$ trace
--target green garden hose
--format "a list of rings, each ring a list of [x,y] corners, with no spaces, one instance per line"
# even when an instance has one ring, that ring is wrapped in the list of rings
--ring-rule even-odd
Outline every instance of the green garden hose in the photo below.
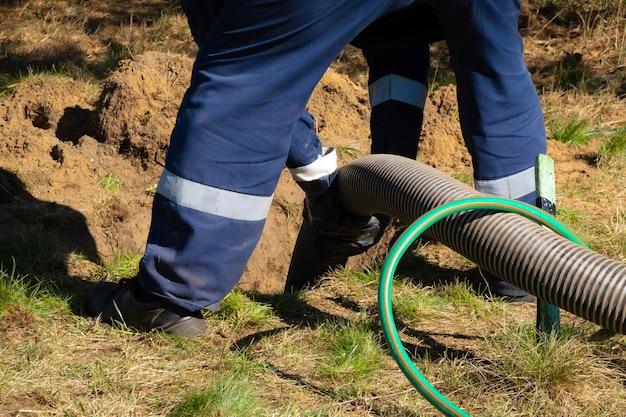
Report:
[[[545,226],[580,246],[587,246],[579,238],[547,213],[531,205],[507,199],[494,197],[479,197],[459,200],[448,203],[429,211],[412,224],[401,236],[393,246],[384,263],[379,284],[378,298],[379,310],[383,331],[394,358],[404,374],[423,397],[446,416],[457,417],[469,417],[469,415],[445,397],[424,377],[408,355],[401,341],[394,319],[391,300],[392,284],[396,269],[403,255],[416,239],[434,224],[449,216],[462,212],[473,210],[485,210],[518,214]]]

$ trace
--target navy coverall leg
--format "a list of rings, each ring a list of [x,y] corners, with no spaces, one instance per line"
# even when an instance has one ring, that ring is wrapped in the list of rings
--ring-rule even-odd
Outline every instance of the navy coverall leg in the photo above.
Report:
[[[477,190],[485,193],[519,200],[532,204],[536,204],[535,174],[534,165],[538,155],[546,152],[546,136],[541,106],[523,57],[524,47],[518,28],[520,0],[448,0],[434,3],[449,47],[452,64],[457,80],[457,90],[462,132],[473,160],[475,184]],[[526,292],[489,274],[486,278],[494,294],[516,297],[527,296]]]
[[[286,164],[293,177],[304,190],[322,191],[329,186],[331,175],[337,169],[336,154],[325,154],[315,128],[315,119],[309,112],[305,110],[295,126],[291,140],[291,145]],[[210,31],[224,4],[224,0],[181,0],[181,6],[187,18],[192,36],[199,48]]]
[[[372,153],[392,153],[414,158],[421,129],[423,102],[428,66],[428,49],[423,39],[445,37],[449,45],[452,63],[457,79],[462,132],[473,160],[476,188],[481,192],[535,203],[535,179],[534,168],[536,157],[547,150],[543,116],[538,99],[523,58],[523,44],[517,28],[520,4],[513,0],[490,1],[451,0],[432,3],[438,18],[422,21],[423,33],[415,33],[416,27],[406,20],[409,13],[405,11],[386,17],[359,36],[356,43],[362,49],[370,67],[370,98],[372,105]],[[523,296],[527,293],[499,279],[488,277],[494,292],[500,295]],[[420,19],[422,10],[412,8],[413,20]],[[433,25],[442,27],[427,27],[432,20],[437,20]]]
[[[293,135],[314,87],[334,58],[346,44],[374,20],[387,13],[409,5],[411,0],[343,0],[321,1],[287,0],[231,0],[224,3],[213,26],[202,42],[193,70],[191,84],[183,99],[171,140],[165,167],[153,204],[153,217],[145,253],[140,264],[138,282],[143,294],[193,312],[219,301],[236,285],[261,234],[280,173],[287,160]]]
[[[418,142],[422,127],[424,106],[427,93],[427,82],[429,67],[429,42],[442,38],[441,29],[431,7],[417,4],[407,9],[390,14],[376,21],[361,33],[351,44],[361,48],[369,68],[369,94],[372,111],[370,122],[372,138],[372,154],[383,153],[399,155],[415,159],[417,154]]]
[[[476,188],[482,192],[524,201],[534,205],[536,197],[534,167],[537,156],[546,152],[546,136],[543,116],[539,100],[523,57],[523,42],[517,28],[521,2],[515,0],[448,0],[434,3],[450,50],[452,66],[456,76],[461,125],[466,144],[472,156]]]
[[[456,77],[461,127],[466,144],[473,160],[475,183],[477,190],[489,194],[520,200],[532,204],[536,203],[536,191],[534,167],[537,156],[546,152],[546,136],[540,103],[523,58],[523,42],[517,29],[521,2],[514,0],[449,0],[432,3],[450,50],[451,61]],[[529,295],[524,291],[495,277],[487,276],[494,294],[515,297]]]
[[[543,116],[538,98],[523,58],[523,43],[518,31],[520,2],[516,0],[440,0],[428,2],[436,14],[435,26],[419,31],[405,20],[412,14],[414,20],[419,19],[424,7],[415,7],[386,17],[373,25],[357,38],[356,44],[362,49],[370,67],[370,99],[372,103],[372,152],[395,153],[410,157],[414,156],[421,118],[421,114],[415,111],[408,113],[411,104],[419,106],[425,96],[428,59],[428,51],[424,41],[432,31],[442,31],[432,36],[443,36],[449,45],[452,65],[457,79],[461,127],[467,148],[472,155],[477,189],[483,192],[535,203],[534,163],[537,155],[546,151],[546,139]],[[429,19],[419,24],[426,27],[429,23]]]
[[[370,121],[372,140],[371,154],[393,154],[415,159],[418,151],[418,140],[422,129],[423,113],[427,91],[427,81],[429,65],[429,54],[428,43],[416,41],[417,46],[404,48],[384,48],[363,46],[363,52],[369,67],[369,96],[372,111]]]
[[[485,193],[519,200],[532,204],[536,204],[535,162],[538,155],[546,152],[546,137],[543,115],[538,97],[523,58],[523,41],[517,29],[521,3],[517,0],[449,0],[434,3],[450,50],[452,66],[456,76],[461,125],[466,144],[473,158],[475,185],[477,190]],[[525,291],[493,276],[486,276],[492,290],[497,295],[520,297],[528,295]]]

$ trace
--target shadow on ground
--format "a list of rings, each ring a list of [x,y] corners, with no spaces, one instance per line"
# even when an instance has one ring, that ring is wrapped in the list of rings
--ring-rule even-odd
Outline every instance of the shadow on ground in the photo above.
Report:
[[[82,313],[81,300],[91,285],[89,281],[79,276],[73,276],[68,269],[68,263],[72,257],[76,260],[85,259],[96,263],[100,261],[95,242],[88,229],[84,215],[70,207],[38,199],[29,193],[24,184],[15,173],[0,169],[0,264],[5,270],[13,271],[31,285],[40,285],[44,289],[55,295],[68,300],[71,308],[76,313]]]

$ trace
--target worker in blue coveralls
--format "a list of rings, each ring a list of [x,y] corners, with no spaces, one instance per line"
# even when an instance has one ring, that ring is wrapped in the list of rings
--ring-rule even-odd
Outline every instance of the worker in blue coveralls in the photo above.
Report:
[[[334,151],[322,148],[305,107],[315,85],[341,49],[356,37],[370,65],[370,98],[373,109],[372,119],[373,151],[415,157],[425,95],[428,60],[426,42],[416,37],[414,43],[374,42],[377,24],[394,19],[415,31],[424,24],[424,1],[404,0],[240,0],[218,1],[182,0],[195,39],[199,45],[190,86],[183,100],[172,135],[164,170],[154,199],[151,228],[137,277],[121,283],[98,283],[87,297],[87,309],[107,322],[120,321],[140,330],[157,329],[184,336],[197,336],[207,329],[201,310],[211,310],[237,284],[262,231],[281,170],[286,165],[306,193],[312,217],[324,216],[329,203],[335,201],[333,183],[336,160]],[[438,0],[428,4],[450,49],[452,67],[456,75],[462,131],[474,163],[476,187],[482,192],[535,202],[534,161],[546,149],[542,111],[523,58],[523,45],[517,29],[520,6],[519,0]],[[384,225],[375,216],[345,222],[362,233],[351,233],[363,250],[374,244]],[[502,283],[503,295],[525,296],[523,291]],[[392,34],[401,25],[381,23]],[[399,121],[396,129],[388,130],[390,118]]]

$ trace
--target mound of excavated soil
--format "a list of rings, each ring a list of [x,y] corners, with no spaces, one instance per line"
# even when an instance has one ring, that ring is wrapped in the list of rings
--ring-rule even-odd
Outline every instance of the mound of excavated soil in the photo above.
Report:
[[[189,82],[192,60],[185,56],[153,52],[149,52],[132,60],[124,61],[106,81],[97,106],[97,132],[104,141],[118,147],[121,153],[129,153],[140,158],[144,164],[152,162],[164,163],[163,159],[168,143],[169,135],[173,128],[178,107]]]
[[[50,77],[20,85],[14,93],[0,100],[0,183],[19,184],[8,191],[0,186],[0,223],[4,229],[17,233],[33,225],[45,228],[62,239],[63,254],[68,258],[71,252],[93,253],[109,257],[119,252],[141,252],[145,244],[150,218],[151,196],[145,191],[157,182],[177,111],[189,79],[191,60],[181,55],[148,53],[125,62],[107,79],[95,106],[91,106],[89,89],[84,84],[62,77]],[[326,145],[348,150],[342,153],[344,162],[355,155],[367,154],[369,147],[369,109],[367,91],[330,69],[315,90],[309,104],[310,111],[317,116],[319,133]],[[300,223],[302,193],[288,174],[284,172],[261,240],[248,266],[241,286],[259,291],[280,291]],[[429,97],[420,159],[444,170],[454,170],[466,167],[470,160],[462,145],[453,87],[436,91]],[[121,185],[108,190],[98,185],[101,178],[108,175],[119,177]],[[70,273],[85,275],[87,270],[70,264]],[[386,249],[382,247],[366,256],[371,259]],[[27,214],[45,212],[45,216]]]

